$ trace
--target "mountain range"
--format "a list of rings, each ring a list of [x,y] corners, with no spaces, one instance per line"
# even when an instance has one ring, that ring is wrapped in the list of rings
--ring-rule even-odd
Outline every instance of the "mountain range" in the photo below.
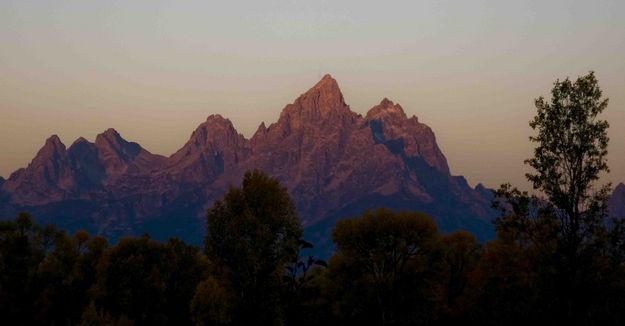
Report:
[[[464,177],[451,175],[447,161],[437,144],[433,131],[414,116],[408,117],[401,106],[385,98],[363,116],[352,111],[345,101],[336,80],[327,74],[315,85],[282,110],[278,121],[267,126],[263,122],[249,140],[236,131],[230,120],[218,115],[211,115],[193,131],[185,145],[169,157],[153,154],[136,143],[127,141],[115,129],[109,129],[98,135],[93,143],[80,137],[67,148],[56,135],[49,137],[29,165],[14,172],[5,180],[0,177],[0,216],[8,218],[20,211],[29,211],[41,223],[53,223],[71,231],[81,228],[113,239],[146,232],[159,239],[175,236],[196,244],[201,243],[206,209],[233,185],[238,186],[246,170],[259,169],[278,179],[289,191],[299,212],[308,239],[316,244],[323,255],[331,250],[330,231],[338,219],[360,214],[363,210],[380,207],[422,211],[432,216],[442,231],[469,230],[481,240],[492,239],[494,232],[491,221],[497,214],[489,205],[493,194],[481,184],[471,189]],[[625,213],[625,185],[620,184],[609,204]]]

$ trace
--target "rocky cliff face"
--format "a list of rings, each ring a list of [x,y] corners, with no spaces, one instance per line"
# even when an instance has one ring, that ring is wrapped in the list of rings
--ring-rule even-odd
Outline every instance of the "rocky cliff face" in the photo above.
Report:
[[[76,184],[73,172],[70,167],[65,145],[60,140],[56,134],[47,139],[43,147],[41,148],[27,168],[18,170],[12,174],[3,186],[4,191],[12,193],[13,202],[22,205],[35,205],[64,200],[76,189]]]
[[[168,159],[165,169],[160,173],[168,175],[184,186],[197,186],[206,184],[214,181],[222,174],[231,172],[238,164],[244,161],[249,157],[251,152],[248,140],[238,133],[230,121],[219,115],[210,115],[192,134],[188,142]]]
[[[133,142],[129,142],[122,138],[118,132],[113,129],[107,129],[104,133],[97,135],[94,145],[99,159],[104,169],[106,184],[113,184],[121,177],[127,175],[139,175],[149,173],[162,167],[165,162],[165,157],[149,153],[138,144]]]
[[[398,148],[392,148],[392,151],[401,152],[408,157],[420,157],[429,165],[445,174],[449,174],[449,168],[446,159],[438,147],[434,134],[428,126],[418,122],[416,115],[408,118],[399,104],[395,104],[388,99],[384,98],[379,105],[373,107],[366,115],[366,120],[369,124],[376,142],[390,144]]]
[[[214,200],[220,198],[230,185],[238,185],[244,172],[250,169],[260,169],[277,178],[289,189],[310,236],[318,242],[328,241],[329,233],[337,219],[361,213],[365,209],[383,206],[392,208],[424,211],[434,217],[443,231],[467,228],[483,240],[493,235],[490,219],[495,215],[489,207],[490,193],[483,187],[470,188],[464,178],[451,175],[445,157],[437,145],[433,131],[415,117],[407,117],[400,105],[385,99],[369,110],[364,117],[352,111],[345,101],[337,83],[330,75],[326,75],[313,87],[284,108],[277,122],[267,126],[263,123],[249,140],[237,132],[231,122],[219,115],[212,115],[193,132],[188,142],[179,150],[168,158],[149,153],[138,144],[126,141],[115,130],[110,129],[97,136],[94,144],[79,138],[67,150],[56,136],[50,138],[27,168],[16,171],[1,187],[7,194],[4,207],[30,210],[47,220],[61,224],[65,221],[80,222],[95,231],[110,236],[148,231],[166,236],[176,235],[197,243],[205,210]],[[87,215],[77,219],[76,214]]]

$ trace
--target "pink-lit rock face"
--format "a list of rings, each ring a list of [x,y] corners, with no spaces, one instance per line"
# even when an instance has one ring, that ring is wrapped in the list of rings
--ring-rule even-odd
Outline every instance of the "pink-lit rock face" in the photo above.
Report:
[[[17,203],[31,205],[53,201],[59,201],[66,198],[66,194],[72,191],[75,186],[74,176],[68,162],[66,147],[60,140],[58,136],[54,135],[47,139],[44,145],[38,152],[27,168],[18,170],[12,174],[3,186],[4,190],[12,193],[12,197],[15,198]]]
[[[449,169],[446,159],[438,147],[434,134],[428,126],[419,122],[416,116],[408,118],[399,104],[395,104],[384,97],[380,104],[370,109],[366,116],[367,122],[376,121],[381,122],[381,133],[375,137],[378,138],[383,137],[385,141],[400,140],[403,144],[403,150],[405,155],[412,157],[422,157],[428,164],[442,172],[449,173]]]
[[[161,172],[186,185],[199,185],[211,182],[225,172],[228,172],[238,164],[248,158],[250,154],[249,141],[236,131],[230,120],[224,118],[220,115],[210,115],[204,123],[200,124],[192,134],[188,142],[167,160],[166,168]]]
[[[161,168],[166,158],[159,155],[154,155],[142,148],[139,144],[126,141],[118,132],[111,128],[96,136],[95,145],[99,158],[104,168],[108,183],[113,183],[119,178],[124,175],[133,175],[145,173]]]
[[[196,129],[183,147],[168,158],[150,153],[138,144],[126,141],[112,128],[96,137],[95,144],[80,138],[67,150],[56,136],[51,137],[27,168],[16,171],[2,186],[12,205],[33,206],[72,200],[84,200],[98,208],[96,219],[101,229],[132,218],[139,221],[182,211],[201,217],[208,206],[223,195],[230,185],[238,185],[246,170],[259,169],[275,177],[288,188],[306,226],[312,225],[347,214],[359,214],[363,209],[387,206],[397,209],[425,210],[441,221],[443,229],[470,228],[475,219],[486,226],[490,217],[488,191],[471,189],[463,178],[450,175],[446,159],[439,148],[432,130],[415,117],[407,117],[400,105],[385,98],[363,117],[351,110],[345,101],[336,80],[327,74],[312,88],[284,107],[278,121],[267,126],[263,122],[250,140],[239,134],[230,121],[219,115],[212,115]]]

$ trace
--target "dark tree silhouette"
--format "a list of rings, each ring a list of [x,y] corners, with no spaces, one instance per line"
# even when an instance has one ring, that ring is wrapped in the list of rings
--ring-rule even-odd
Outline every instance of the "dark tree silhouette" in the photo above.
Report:
[[[438,248],[437,230],[433,220],[424,214],[408,212],[396,213],[386,209],[363,213],[361,218],[340,220],[331,234],[338,250],[331,260],[330,271],[339,292],[337,300],[341,302],[343,317],[351,317],[355,320],[386,325],[423,323],[431,317],[433,293],[429,287],[433,272]]]
[[[472,298],[466,293],[469,286],[469,279],[472,272],[476,269],[480,256],[480,246],[473,235],[465,231],[460,231],[441,236],[442,260],[440,275],[440,301],[438,304],[441,311],[441,318],[450,323],[462,320],[467,312],[470,308],[468,304]]]
[[[279,296],[282,286],[285,266],[297,258],[298,242],[302,235],[302,228],[295,208],[285,188],[276,180],[258,170],[245,173],[241,188],[231,188],[222,200],[216,202],[207,214],[207,234],[205,242],[205,250],[209,259],[216,264],[215,278],[224,286],[230,287],[233,295],[233,315],[232,319],[235,324],[274,324],[283,318],[283,304]]]
[[[540,96],[535,102],[537,113],[530,125],[538,134],[529,138],[537,144],[533,157],[525,161],[535,171],[526,175],[536,191],[545,196],[531,196],[507,184],[498,189],[495,205],[504,212],[504,216],[496,221],[497,230],[516,237],[517,243],[533,252],[533,269],[537,274],[537,285],[540,290],[535,308],[546,315],[571,322],[578,322],[592,317],[593,304],[602,298],[598,290],[605,286],[604,276],[618,266],[607,266],[610,237],[622,237],[614,233],[620,230],[607,220],[607,200],[611,185],[596,185],[601,173],[609,171],[606,160],[608,140],[607,132],[608,122],[599,118],[609,102],[603,97],[594,73],[590,73],[572,82],[567,78],[563,81],[556,81],[552,90],[550,102]]]
[[[609,172],[606,159],[608,142],[607,129],[609,125],[607,121],[599,119],[599,115],[604,111],[608,104],[608,99],[602,98],[602,93],[593,72],[572,82],[568,79],[556,82],[552,91],[552,97],[549,103],[542,96],[536,100],[537,114],[529,125],[539,133],[529,139],[538,144],[534,151],[534,156],[525,162],[536,171],[527,175],[528,180],[532,182],[535,189],[542,191],[554,208],[553,212],[558,217],[561,239],[564,243],[566,252],[571,264],[576,264],[575,259],[581,245],[593,240],[595,230],[601,226],[606,215],[607,200],[611,185],[607,184],[594,191],[594,182],[598,180],[601,172]]]

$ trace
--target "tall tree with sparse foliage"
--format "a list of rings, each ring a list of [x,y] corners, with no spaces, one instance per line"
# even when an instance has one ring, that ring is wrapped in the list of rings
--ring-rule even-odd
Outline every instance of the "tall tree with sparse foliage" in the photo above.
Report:
[[[608,105],[608,99],[604,98],[594,73],[590,73],[573,81],[567,79],[555,82],[549,102],[541,96],[534,101],[538,112],[529,125],[538,133],[529,139],[536,144],[533,157],[525,161],[534,171],[525,175],[541,196],[531,196],[507,184],[502,186],[497,192],[496,205],[504,211],[504,217],[497,220],[496,225],[500,233],[515,235],[519,245],[533,253],[533,269],[538,274],[537,285],[540,291],[535,308],[546,314],[558,311],[571,321],[590,317],[593,304],[598,297],[597,290],[604,286],[602,282],[609,271],[609,251],[610,239],[619,228],[614,228],[607,219],[607,202],[611,184],[598,185],[600,174],[609,172],[607,162],[608,122],[599,117]]]
[[[608,99],[602,97],[602,93],[593,72],[572,82],[568,79],[556,82],[553,88],[551,101],[547,101],[541,96],[535,102],[537,113],[529,125],[539,133],[529,139],[538,145],[534,150],[534,156],[525,162],[536,171],[526,175],[536,189],[542,191],[553,205],[562,229],[562,240],[566,242],[567,249],[572,258],[582,243],[592,240],[594,230],[601,225],[606,214],[606,203],[610,188],[609,183],[596,190],[594,182],[599,179],[600,173],[609,171],[606,158],[608,142],[607,130],[609,126],[608,122],[598,117],[608,106]]]

